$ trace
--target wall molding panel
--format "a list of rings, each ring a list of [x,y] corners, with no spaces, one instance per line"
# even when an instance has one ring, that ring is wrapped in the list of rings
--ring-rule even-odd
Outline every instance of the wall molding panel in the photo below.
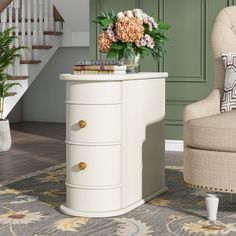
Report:
[[[150,56],[143,59],[140,67],[141,71],[165,71],[169,73],[169,77],[166,83],[166,138],[172,140],[183,140],[183,112],[186,105],[203,98],[207,96],[212,88],[213,82],[213,73],[212,66],[211,51],[209,42],[212,22],[218,12],[224,7],[236,4],[236,0],[151,0],[147,1],[143,0],[132,0],[128,1],[124,0],[115,1],[105,0],[90,0],[91,12],[91,19],[95,19],[96,15],[100,14],[100,10],[108,9],[112,8],[115,11],[121,11],[127,9],[140,8],[150,14],[152,13],[171,25],[171,29],[167,32],[167,36],[170,40],[167,42],[166,47],[167,54],[165,54],[162,61],[158,63],[153,60]],[[106,58],[98,52],[96,41],[96,36],[100,29],[94,23],[91,27],[91,32],[90,44],[92,48],[92,55],[96,55],[97,58]]]

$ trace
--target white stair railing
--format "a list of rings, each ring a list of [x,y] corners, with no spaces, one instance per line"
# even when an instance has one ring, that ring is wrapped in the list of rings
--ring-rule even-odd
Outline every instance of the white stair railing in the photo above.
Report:
[[[38,18],[37,5],[37,0],[33,0],[33,45],[38,45],[38,41],[37,39],[39,34],[38,33],[38,21],[37,23]],[[33,50],[33,58],[34,60],[38,60],[38,50]]]
[[[8,23],[9,21],[8,26],[10,28],[14,27],[13,26],[13,2],[11,2],[8,6]],[[11,64],[7,69],[7,73],[10,74],[14,75],[14,72],[13,67]],[[10,46],[13,47],[13,45]],[[12,31],[11,34],[12,36]]]
[[[11,2],[8,7],[8,17],[9,25],[8,25],[10,29],[13,25],[13,2]]]
[[[21,8],[21,45],[26,45],[26,40],[24,31],[25,33],[26,31],[25,29],[26,15],[25,0],[21,0],[21,5],[22,3]],[[26,54],[24,49],[22,49],[21,52],[22,59],[25,60],[26,58]]]
[[[39,44],[43,45],[44,43],[44,37],[43,30],[44,32],[43,25],[43,0],[39,0]]]
[[[27,0],[27,46],[30,50],[32,47],[32,39],[31,32],[32,34],[31,23],[31,0]],[[32,59],[32,55],[31,51],[27,50],[27,57],[26,55],[27,60],[31,60]],[[22,32],[23,35],[26,32]]]
[[[49,6],[49,31],[54,31],[54,25],[53,10],[53,5],[52,0],[49,0],[49,4],[48,2]]]
[[[62,29],[59,24],[54,22],[53,12],[54,8],[52,0],[14,0],[8,4],[8,5],[0,14],[1,22],[1,26],[0,30],[3,31],[8,27],[15,27],[14,33],[20,40],[16,40],[13,46],[18,47],[19,45],[23,45],[27,46],[30,50],[21,50],[22,60],[38,60],[38,50],[36,49],[32,50],[32,45],[50,45],[49,36],[44,34],[45,31],[54,31],[56,27],[56,29],[61,31]],[[18,76],[21,75],[21,70],[20,61],[18,60],[15,66],[13,71],[9,67],[8,71],[10,74]]]
[[[13,33],[17,38],[12,45],[12,47],[29,46],[30,52],[27,50],[21,50],[21,59],[25,62],[18,60],[14,66],[14,68],[10,67],[6,71],[13,76],[11,79],[16,80],[21,84],[21,87],[16,87],[11,91],[16,93],[15,96],[8,97],[5,101],[3,118],[6,118],[9,113],[23,95],[30,85],[40,72],[61,44],[61,37],[49,36],[56,34],[52,33],[56,28],[57,32],[62,32],[63,19],[60,14],[53,5],[51,0],[0,0],[0,31],[4,31],[6,28],[13,27],[15,28]],[[36,66],[31,66],[30,63],[39,64]],[[48,49],[51,48],[50,50],[39,50],[42,49]],[[42,47],[44,46],[53,46],[51,47]]]
[[[49,20],[48,5],[49,1],[48,0],[44,0],[44,29],[45,31],[49,31],[49,25],[48,24]]]
[[[36,45],[37,45],[38,28],[37,26],[38,26],[37,22],[38,18],[37,5],[37,0],[33,0],[33,44]]]
[[[6,28],[7,24],[7,8],[6,8],[2,11],[1,16],[1,22],[2,26],[1,29],[3,32]]]
[[[18,40],[19,32],[19,20],[20,4],[20,0],[16,0],[14,1],[15,17],[15,34],[17,38],[15,41],[15,47],[19,47],[19,38]],[[20,76],[21,75],[20,66],[20,60],[18,57],[15,64],[15,68],[14,71],[16,76]]]

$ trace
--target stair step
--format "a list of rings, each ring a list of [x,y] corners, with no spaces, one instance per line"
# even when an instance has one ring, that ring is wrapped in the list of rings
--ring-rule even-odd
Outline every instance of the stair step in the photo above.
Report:
[[[44,35],[61,35],[64,33],[62,32],[48,31],[44,31]]]
[[[14,96],[18,93],[14,92],[9,92],[8,91],[7,96]]]
[[[25,80],[29,78],[29,76],[12,76],[7,80]]]
[[[49,45],[32,45],[32,49],[50,49],[54,46]]]
[[[42,62],[39,60],[22,60],[21,59],[20,64],[38,64]]]
[[[62,32],[48,31],[44,31],[44,35],[61,35],[64,33]],[[18,32],[18,35],[21,36],[22,34],[22,32]],[[25,32],[25,35],[28,35],[28,32]],[[15,32],[13,32],[13,35],[15,35]],[[31,35],[33,35],[33,32],[31,32]]]
[[[57,20],[54,19],[54,22],[60,21],[61,22],[65,21],[63,19]],[[22,19],[19,19],[18,22],[21,23],[22,23]],[[29,20],[33,23],[34,21],[33,17],[32,19]],[[12,19],[12,22],[15,23],[16,22],[15,19]],[[40,22],[40,18],[39,20],[38,18],[36,22]],[[28,19],[25,19],[25,22],[28,22]],[[42,22],[44,22],[44,19],[42,19]],[[9,20],[6,22],[9,23]]]
[[[30,19],[31,22],[35,22],[34,21],[33,17],[32,19]],[[14,24],[16,22],[14,18],[12,21]],[[22,21],[22,19],[19,19],[19,23],[23,22]],[[28,19],[25,19],[25,22],[28,22]],[[37,22],[39,22],[39,19],[37,19]],[[10,21],[6,22],[9,23],[9,22]],[[43,19],[43,21],[44,21],[44,20]]]

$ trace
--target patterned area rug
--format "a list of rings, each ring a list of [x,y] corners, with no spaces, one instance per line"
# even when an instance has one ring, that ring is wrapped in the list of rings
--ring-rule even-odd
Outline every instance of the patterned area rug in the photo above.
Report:
[[[205,209],[204,196],[205,192],[186,187],[182,182],[182,172],[176,168],[168,169],[166,171],[167,184],[169,191],[162,195],[126,214],[118,217],[104,218],[84,218],[67,216],[59,212],[58,208],[61,203],[65,202],[65,169],[62,165],[57,168],[52,168],[19,178],[13,181],[2,183],[0,190],[0,236],[58,236],[62,235],[90,236],[167,236],[172,235],[179,236],[194,235],[192,236],[213,235],[236,235],[236,204],[231,204],[229,200],[229,195],[225,194],[220,194],[220,208],[217,222],[213,223],[208,222],[205,217],[206,213]]]

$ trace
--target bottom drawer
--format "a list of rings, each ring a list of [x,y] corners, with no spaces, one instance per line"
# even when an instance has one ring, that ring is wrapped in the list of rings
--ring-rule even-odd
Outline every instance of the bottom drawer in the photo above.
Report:
[[[67,144],[66,148],[67,156],[67,161],[66,165],[67,171],[67,182],[74,185],[94,187],[104,186],[108,186],[117,185],[121,183],[121,155],[121,149],[120,145],[102,146],[81,146],[71,145]],[[79,167],[79,163],[84,163],[86,166],[82,171]]]
[[[121,190],[120,188],[112,189],[98,189],[94,190],[86,189],[79,189],[67,186],[67,194],[66,205],[70,208],[77,211],[92,212],[101,212],[112,211],[117,210],[121,208]]]

